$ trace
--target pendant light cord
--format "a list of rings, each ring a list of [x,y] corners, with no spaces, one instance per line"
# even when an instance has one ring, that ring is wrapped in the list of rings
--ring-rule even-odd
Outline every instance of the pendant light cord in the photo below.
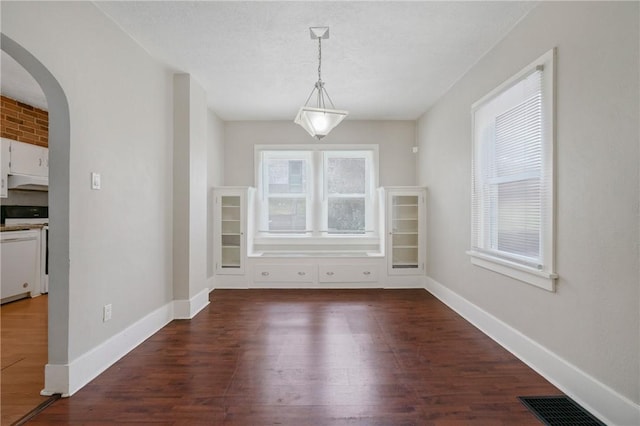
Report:
[[[309,102],[314,93],[317,91],[317,100],[316,104],[318,109],[326,109],[325,102],[325,95],[328,100],[332,108],[335,109],[335,107],[328,93],[324,87],[324,85],[321,79],[322,50],[321,47],[321,37],[318,37],[318,81],[315,85],[306,101],[304,105],[306,106]]]
[[[318,59],[319,63],[318,68],[318,80],[321,81],[321,63],[322,59],[321,42],[321,37],[318,38],[319,48],[319,52]]]

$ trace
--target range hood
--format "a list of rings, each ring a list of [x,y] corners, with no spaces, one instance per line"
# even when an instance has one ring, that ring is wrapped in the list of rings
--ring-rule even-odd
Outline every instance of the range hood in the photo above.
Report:
[[[20,175],[14,174],[8,176],[8,189],[28,190],[37,191],[48,191],[48,177],[35,176],[25,175]]]

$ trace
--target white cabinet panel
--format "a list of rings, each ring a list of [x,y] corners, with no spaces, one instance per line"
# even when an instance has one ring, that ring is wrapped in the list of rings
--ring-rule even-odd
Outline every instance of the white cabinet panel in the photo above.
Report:
[[[332,283],[342,282],[347,283],[354,282],[375,282],[378,280],[377,265],[373,264],[368,264],[364,265],[319,265],[318,277],[319,282]]]
[[[10,147],[11,141],[7,139],[2,138],[1,143],[1,147],[0,158],[1,162],[0,183],[0,198],[6,198],[8,195],[8,178],[10,158]]]
[[[292,282],[309,283],[314,281],[315,269],[314,265],[310,264],[289,265],[289,264],[278,265],[274,264],[267,265],[256,265],[254,272],[254,282]]]
[[[10,165],[9,169],[11,174],[15,174],[35,176],[48,177],[48,148],[41,147],[36,145],[15,141],[11,141],[10,152]]]

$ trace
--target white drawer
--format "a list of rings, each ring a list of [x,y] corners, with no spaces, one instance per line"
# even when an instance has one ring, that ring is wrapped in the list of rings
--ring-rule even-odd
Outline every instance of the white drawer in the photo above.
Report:
[[[314,282],[314,265],[308,264],[293,265],[289,264],[279,265],[272,264],[268,265],[256,265],[254,275],[254,282]]]
[[[326,282],[330,283],[337,282],[374,282],[378,280],[377,265],[373,264],[368,264],[364,265],[319,265],[319,282]]]

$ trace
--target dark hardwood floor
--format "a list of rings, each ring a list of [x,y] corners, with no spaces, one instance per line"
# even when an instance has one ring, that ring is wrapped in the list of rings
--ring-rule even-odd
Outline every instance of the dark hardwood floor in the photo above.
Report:
[[[562,394],[559,390],[425,291],[418,290],[217,290],[211,294],[211,304],[191,321],[174,321],[149,339],[73,396],[56,402],[35,418],[30,424],[116,424],[299,425],[540,425],[539,421],[515,398],[521,395]]]

